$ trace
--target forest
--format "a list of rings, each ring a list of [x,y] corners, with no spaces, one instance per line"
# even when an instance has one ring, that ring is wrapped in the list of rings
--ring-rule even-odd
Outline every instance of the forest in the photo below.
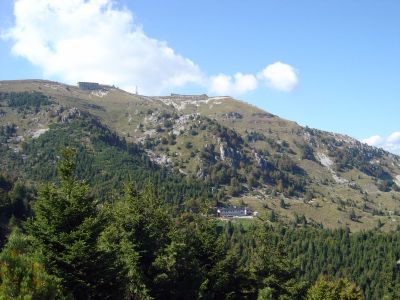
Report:
[[[67,147],[61,153],[56,165],[57,179],[45,183],[37,190],[17,182],[15,178],[4,175],[0,176],[1,233],[0,274],[0,299],[399,299],[399,275],[396,263],[399,256],[400,232],[385,233],[378,230],[351,234],[348,230],[330,230],[259,220],[248,226],[219,220],[206,212],[207,200],[197,202],[197,209],[193,210],[193,201],[187,201],[177,209],[175,201],[167,201],[160,193],[156,182],[149,180],[139,186],[133,181],[125,181],[122,191],[107,199],[100,198],[87,181],[77,177],[77,150]]]
[[[204,177],[186,176],[179,171],[154,163],[145,152],[156,145],[165,147],[174,143],[174,136],[158,140],[145,139],[143,145],[130,143],[89,112],[72,110],[51,122],[45,134],[24,140],[16,152],[8,143],[18,136],[18,125],[9,122],[0,128],[0,299],[307,299],[349,299],[400,299],[400,230],[385,232],[379,225],[372,230],[351,233],[349,229],[327,229],[300,214],[291,222],[283,222],[273,210],[250,221],[217,219],[211,208],[229,205],[228,197],[241,195],[247,189],[265,184],[276,187],[272,191],[285,195],[309,195],[307,188],[309,178],[305,171],[296,165],[287,143],[278,143],[257,132],[249,131],[245,138],[209,118],[198,116],[201,125],[192,128],[190,135],[195,136],[202,131],[212,132],[231,149],[243,150],[247,143],[265,142],[278,152],[273,155],[266,150],[262,153],[267,159],[258,161],[265,168],[259,169],[248,151],[236,152],[228,162],[216,159],[219,154],[214,144],[207,144],[198,150]],[[23,114],[33,113],[54,101],[42,93],[0,93],[0,101]],[[332,155],[338,156],[340,168],[347,169],[354,165],[386,182],[388,176],[379,167],[364,169],[365,154],[360,150],[333,151]],[[298,144],[303,159],[315,161],[313,149],[306,144]],[[320,133],[309,130],[311,139]],[[185,148],[191,149],[194,145],[188,141]],[[164,127],[172,120],[166,117]],[[281,199],[281,207],[285,207],[285,201]]]

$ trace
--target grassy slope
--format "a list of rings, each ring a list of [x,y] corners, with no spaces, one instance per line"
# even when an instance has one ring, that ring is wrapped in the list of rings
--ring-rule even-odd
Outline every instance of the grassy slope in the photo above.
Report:
[[[0,91],[39,91],[51,97],[55,103],[52,110],[61,105],[66,108],[76,107],[99,117],[102,122],[130,141],[138,141],[146,138],[156,140],[163,136],[168,137],[169,131],[157,133],[154,129],[159,125],[163,126],[164,119],[159,116],[163,113],[176,114],[180,117],[190,114],[199,114],[215,120],[219,123],[238,132],[244,139],[248,132],[256,131],[278,143],[286,141],[293,152],[288,154],[296,163],[305,170],[310,178],[309,190],[313,192],[311,199],[295,198],[284,198],[288,206],[283,210],[279,205],[282,195],[270,196],[271,186],[260,187],[237,199],[232,199],[232,203],[239,203],[243,201],[255,209],[268,212],[273,209],[284,219],[291,220],[295,214],[303,214],[311,221],[323,224],[328,227],[337,227],[348,226],[353,230],[375,227],[380,219],[384,229],[394,229],[400,221],[400,217],[392,214],[399,210],[400,196],[398,192],[382,192],[378,190],[375,178],[367,175],[356,169],[335,173],[340,177],[346,179],[354,185],[361,187],[361,191],[346,184],[336,183],[330,171],[318,161],[301,159],[301,150],[297,145],[308,143],[306,130],[297,124],[269,114],[255,107],[228,97],[211,99],[207,101],[189,102],[182,106],[182,100],[173,99],[175,106],[166,104],[156,98],[149,98],[130,94],[118,89],[110,89],[106,94],[94,93],[80,90],[76,87],[44,81],[14,81],[10,82],[1,82]],[[198,135],[190,135],[189,128],[195,128],[203,121],[195,119],[178,124],[178,121],[174,121],[173,129],[181,129],[182,134],[177,135],[175,145],[158,145],[151,150],[155,156],[161,157],[166,154],[171,161],[170,165],[188,174],[195,174],[201,161],[197,154],[192,157],[194,153],[208,143],[217,144],[214,133],[197,129]],[[0,120],[1,124],[13,123],[18,124],[17,135],[25,136],[28,141],[32,131],[48,127],[50,123],[57,122],[57,118],[49,117],[49,112],[42,111],[37,114],[26,114],[24,118],[3,105],[2,109],[7,113]],[[320,132],[315,137],[314,154],[321,153],[328,154],[327,145],[321,141],[321,137],[345,140],[345,148],[353,142],[347,137]],[[400,174],[399,160],[385,153],[379,162],[394,175]],[[281,155],[274,146],[264,141],[258,141],[250,144],[246,151],[257,150],[266,150],[272,155]],[[360,217],[357,222],[350,220],[349,215],[352,210]],[[243,117],[235,119],[225,114],[237,111]],[[189,149],[185,146],[189,141],[194,146]],[[363,211],[365,204],[369,207],[369,211]],[[372,209],[377,213],[382,215],[373,215]],[[365,199],[364,192],[369,193]],[[335,157],[330,159],[335,163]]]

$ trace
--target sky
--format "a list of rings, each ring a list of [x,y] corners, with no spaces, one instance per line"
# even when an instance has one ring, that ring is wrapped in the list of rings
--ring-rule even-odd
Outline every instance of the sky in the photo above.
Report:
[[[139,93],[150,95],[174,93],[206,93],[210,95],[230,95],[250,103],[283,118],[295,121],[301,125],[349,135],[369,144],[400,154],[400,124],[398,116],[400,111],[400,1],[396,0],[283,0],[217,0],[157,0],[0,0],[0,80],[39,78],[74,84],[79,81],[93,81],[111,84],[133,92],[138,85]]]

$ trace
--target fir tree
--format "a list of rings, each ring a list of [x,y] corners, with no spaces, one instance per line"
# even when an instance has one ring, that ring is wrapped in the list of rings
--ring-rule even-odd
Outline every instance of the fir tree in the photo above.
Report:
[[[34,217],[26,225],[27,232],[33,237],[38,249],[42,251],[45,259],[45,264],[51,273],[62,279],[62,284],[76,299],[107,298],[111,294],[119,291],[109,279],[111,275],[106,265],[107,260],[97,248],[97,239],[104,226],[97,216],[95,201],[89,194],[89,189],[86,183],[77,180],[74,175],[75,167],[75,150],[67,149],[62,152],[62,159],[58,165],[60,182],[59,186],[52,184],[47,184],[40,190],[38,198],[34,206]]]

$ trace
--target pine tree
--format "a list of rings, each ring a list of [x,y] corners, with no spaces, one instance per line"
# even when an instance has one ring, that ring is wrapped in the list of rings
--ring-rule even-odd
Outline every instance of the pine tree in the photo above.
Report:
[[[122,283],[124,294],[128,299],[151,299],[150,291],[154,291],[154,286],[155,274],[153,265],[169,240],[168,235],[171,225],[171,221],[167,213],[163,208],[160,201],[155,195],[155,190],[153,186],[148,183],[142,191],[138,192],[133,185],[126,185],[124,197],[116,202],[106,210],[105,215],[109,223],[101,235],[100,242],[100,246],[103,250],[117,258],[115,262],[115,269],[119,270],[118,280]]]
[[[47,273],[44,267],[40,254],[32,248],[31,238],[25,236],[16,229],[10,236],[7,244],[0,254],[0,299],[63,299],[60,283],[60,279]]]
[[[62,159],[58,165],[60,182],[59,186],[52,184],[47,184],[40,190],[38,198],[34,206],[34,217],[26,225],[27,232],[33,237],[37,247],[42,251],[45,259],[45,264],[51,273],[62,279],[62,284],[76,299],[107,298],[110,292],[114,293],[119,291],[107,277],[109,273],[106,265],[107,260],[97,248],[97,239],[104,226],[97,216],[96,206],[93,198],[89,196],[89,190],[88,185],[77,180],[74,175],[75,167],[75,151],[71,149],[65,149],[62,153]]]
[[[250,260],[249,265],[250,271],[256,279],[259,292],[259,299],[301,299],[304,294],[306,287],[306,281],[296,278],[298,270],[280,250],[267,242],[269,240],[274,237],[269,233],[268,228],[261,228],[256,229],[254,244],[254,252]]]

